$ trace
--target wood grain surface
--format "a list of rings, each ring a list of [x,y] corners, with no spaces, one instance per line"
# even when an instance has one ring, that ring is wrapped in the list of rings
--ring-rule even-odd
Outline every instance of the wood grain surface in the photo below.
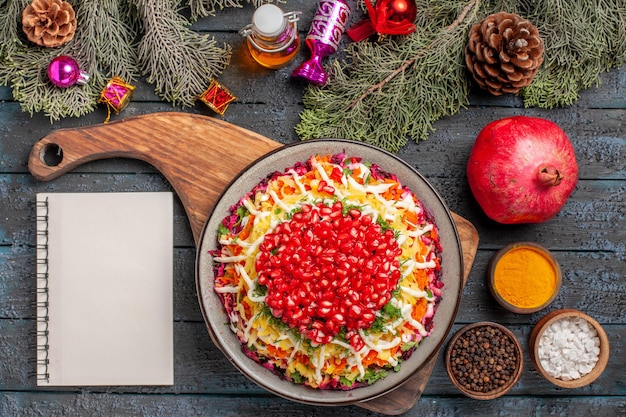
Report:
[[[29,171],[39,180],[48,181],[90,161],[118,157],[139,159],[152,165],[167,178],[177,193],[187,213],[196,243],[209,212],[217,198],[231,180],[250,163],[270,151],[283,145],[258,134],[223,121],[205,116],[175,112],[153,113],[107,124],[99,124],[83,128],[58,130],[45,137],[34,145],[29,158]],[[53,165],[46,163],[46,156],[51,149],[60,155],[60,160]]]
[[[142,115],[104,125],[100,124],[83,128],[58,130],[43,138],[34,145],[30,154],[28,166],[34,177],[42,181],[50,181],[88,162],[117,157],[138,159],[153,165],[161,172],[176,191],[187,214],[196,246],[211,208],[219,195],[236,175],[254,161],[282,144],[229,123],[204,116],[173,112]],[[436,355],[400,387],[381,397],[357,404],[364,408],[389,415],[400,415],[412,408],[419,399],[426,385],[436,360]],[[456,214],[452,213],[463,249],[464,281],[468,277],[478,246],[478,233],[470,222]],[[46,157],[51,150],[57,156],[51,164]],[[167,146],[175,141],[176,147]]]
[[[487,402],[464,397],[450,382],[440,353],[421,397],[403,416],[498,416],[507,415],[626,416],[626,260],[626,67],[618,68],[602,75],[600,84],[580,93],[580,99],[570,107],[547,110],[525,107],[517,96],[492,97],[480,91],[472,91],[468,108],[436,122],[427,140],[406,145],[396,154],[421,172],[440,193],[450,209],[473,224],[481,237],[452,333],[468,323],[491,321],[503,324],[515,334],[524,349],[524,368],[519,381],[507,395]],[[24,113],[8,88],[0,88],[0,357],[0,416],[197,416],[314,417],[331,415],[336,417],[381,416],[377,412],[354,406],[323,408],[299,404],[270,395],[224,361],[224,355],[210,342],[197,302],[194,276],[195,244],[191,226],[181,200],[175,200],[174,297],[175,385],[167,387],[73,387],[49,389],[38,388],[33,377],[35,313],[35,260],[34,199],[36,192],[94,192],[171,191],[173,187],[160,171],[144,161],[122,158],[91,161],[51,181],[38,181],[28,170],[29,153],[36,142],[60,129],[86,127],[101,124],[107,116],[105,107],[80,118],[51,122],[45,115]],[[573,141],[580,172],[579,184],[559,214],[547,224],[504,226],[487,219],[469,192],[464,169],[475,138],[481,127],[498,118],[519,114],[541,117],[557,122]],[[260,69],[247,57],[237,30],[249,23],[252,10],[247,3],[243,8],[218,11],[215,18],[202,19],[192,27],[233,46],[232,64],[218,79],[238,97],[221,119],[202,104],[182,110],[160,100],[152,86],[139,79],[130,105],[114,121],[157,112],[182,112],[223,120],[285,145],[299,141],[293,127],[299,122],[304,85],[290,79],[290,72],[308,56],[304,44],[301,57],[277,72]],[[528,341],[532,328],[546,313],[563,308],[576,308],[597,320],[605,330],[612,350],[606,369],[595,382],[582,388],[564,389],[549,383],[532,367],[528,354]],[[507,312],[491,297],[485,281],[488,262],[501,247],[517,241],[533,241],[544,245],[555,255],[563,271],[563,286],[555,301],[545,310],[528,316]],[[316,8],[315,2],[286,0],[283,10],[302,10],[300,32],[304,36]]]

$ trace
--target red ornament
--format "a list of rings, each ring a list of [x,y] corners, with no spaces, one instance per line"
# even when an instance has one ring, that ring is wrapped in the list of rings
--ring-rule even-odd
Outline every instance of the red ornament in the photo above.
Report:
[[[102,90],[98,103],[105,103],[107,106],[108,114],[104,123],[107,123],[110,119],[112,109],[117,115],[128,105],[132,96],[135,87],[127,83],[119,77],[115,75]]]
[[[237,99],[228,89],[213,79],[212,79],[209,86],[199,97],[200,100],[217,113],[223,116],[229,104]]]
[[[368,10],[369,20],[364,20],[355,24],[346,32],[353,41],[360,41],[374,34],[385,35],[408,35],[416,30],[414,23],[417,13],[417,8],[414,0],[378,0],[374,7],[370,0],[364,0],[366,6]]]
[[[390,2],[394,20],[399,19],[401,20],[406,18],[406,15],[409,11],[410,3],[406,0],[397,0]]]

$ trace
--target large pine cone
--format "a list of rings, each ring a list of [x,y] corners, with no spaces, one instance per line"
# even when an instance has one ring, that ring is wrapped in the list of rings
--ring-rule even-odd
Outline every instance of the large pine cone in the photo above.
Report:
[[[522,88],[530,84],[543,60],[543,43],[535,26],[527,20],[518,15],[504,12],[500,12],[487,17],[472,27],[469,33],[469,41],[465,50],[466,64],[479,86],[496,96],[505,93],[516,93]]]
[[[73,38],[77,25],[75,13],[70,3],[60,0],[35,0],[22,11],[22,21],[23,29],[30,41],[42,46],[49,47],[57,47],[69,41]]]

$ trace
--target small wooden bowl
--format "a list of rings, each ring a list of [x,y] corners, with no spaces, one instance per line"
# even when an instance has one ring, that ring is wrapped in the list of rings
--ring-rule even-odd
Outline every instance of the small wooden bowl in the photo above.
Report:
[[[487,321],[470,324],[465,326],[456,332],[449,342],[445,358],[447,372],[450,379],[455,386],[466,396],[474,399],[483,400],[489,400],[497,398],[508,392],[517,382],[521,375],[523,367],[523,358],[521,344],[512,332],[505,327],[499,324]],[[454,374],[451,363],[452,357],[452,351],[455,344],[466,332],[477,327],[492,327],[499,330],[510,339],[514,346],[515,351],[516,365],[515,369],[512,375],[505,384],[490,391],[486,392],[481,392],[469,390],[460,383]]]
[[[534,368],[547,380],[555,385],[564,388],[578,388],[589,384],[596,380],[603,372],[608,362],[610,348],[607,336],[601,325],[594,319],[578,310],[572,309],[562,309],[550,312],[541,319],[539,321],[532,330],[529,341],[529,354]],[[581,317],[593,326],[600,340],[600,351],[598,361],[592,371],[578,379],[567,381],[554,377],[547,373],[539,361],[538,356],[538,350],[541,336],[548,326],[557,321],[569,317]]]
[[[496,253],[489,262],[487,275],[488,279],[488,286],[492,295],[500,305],[510,311],[520,314],[530,314],[542,310],[555,300],[560,290],[562,283],[562,273],[559,264],[552,254],[544,247],[538,244],[531,242],[519,242],[505,246]],[[505,255],[512,251],[520,249],[527,249],[544,257],[549,263],[554,271],[556,281],[554,290],[550,296],[539,305],[527,308],[518,306],[508,300],[496,289],[495,280],[495,274],[498,263]]]

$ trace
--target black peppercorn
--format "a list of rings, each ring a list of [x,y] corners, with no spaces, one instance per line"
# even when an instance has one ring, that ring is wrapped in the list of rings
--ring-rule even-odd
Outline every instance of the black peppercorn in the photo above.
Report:
[[[488,393],[505,385],[515,373],[518,363],[515,344],[507,334],[492,326],[486,325],[468,329],[457,338],[449,350],[451,376],[465,389],[480,393]]]

